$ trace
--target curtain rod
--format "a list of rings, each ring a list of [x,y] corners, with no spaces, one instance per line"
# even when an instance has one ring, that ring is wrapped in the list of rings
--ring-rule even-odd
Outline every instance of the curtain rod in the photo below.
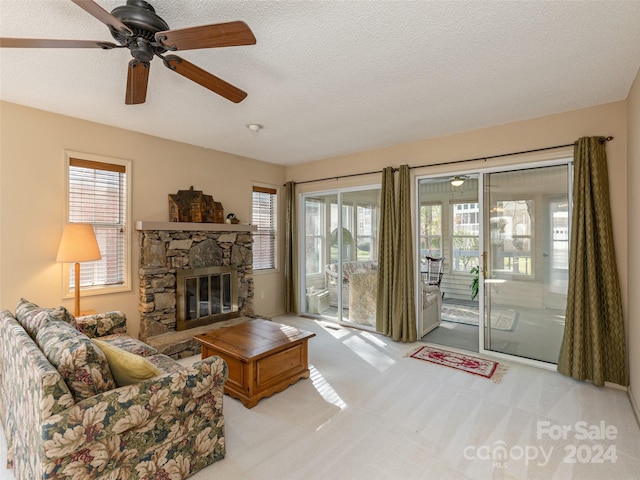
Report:
[[[445,162],[433,164],[428,164],[408,167],[411,169],[448,165],[476,161],[485,161],[492,159],[518,155],[538,152],[574,146],[575,142],[574,143],[521,151],[495,155]],[[380,173],[383,171],[381,170],[336,176],[298,182],[293,182],[298,185],[329,180],[336,180],[344,178],[355,177]],[[602,144],[615,138],[612,136],[605,137],[601,137],[599,141]],[[398,169],[394,168],[395,172]]]

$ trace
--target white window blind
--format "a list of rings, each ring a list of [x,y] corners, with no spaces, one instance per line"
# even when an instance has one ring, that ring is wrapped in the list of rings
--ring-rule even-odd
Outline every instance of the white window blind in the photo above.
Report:
[[[277,190],[273,188],[253,186],[252,199],[252,223],[257,226],[257,230],[254,234],[253,253],[253,266],[255,270],[276,269],[276,258],[277,242],[276,238],[277,228]]]
[[[81,287],[108,287],[126,284],[126,257],[127,247],[126,228],[127,174],[125,165],[105,163],[74,158],[70,158],[68,172],[68,222],[73,223],[92,223],[102,256],[102,260],[82,263],[80,283]],[[74,270],[71,264],[69,276],[69,290],[73,289],[74,281]]]

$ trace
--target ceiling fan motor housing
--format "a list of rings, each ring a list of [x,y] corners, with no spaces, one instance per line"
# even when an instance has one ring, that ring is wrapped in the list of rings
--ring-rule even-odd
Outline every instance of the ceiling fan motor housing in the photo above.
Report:
[[[134,36],[128,36],[112,29],[111,34],[121,45],[126,45],[131,51],[132,56],[138,60],[144,62],[150,61],[155,53],[161,54],[166,52],[166,48],[163,47],[156,42],[154,36],[157,32],[170,30],[168,24],[160,17],[155,13],[155,9],[147,2],[143,0],[127,0],[127,4],[123,6],[119,6],[112,10],[111,14],[132,30]]]

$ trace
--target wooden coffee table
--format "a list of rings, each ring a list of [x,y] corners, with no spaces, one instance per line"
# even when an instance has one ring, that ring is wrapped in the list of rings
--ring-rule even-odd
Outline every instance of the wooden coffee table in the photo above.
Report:
[[[240,400],[246,408],[251,408],[257,404],[260,399],[270,396],[285,389],[299,380],[310,376],[308,365],[308,340],[316,334],[262,319],[253,319],[246,322],[206,332],[193,337],[202,345],[202,360],[214,354],[224,359],[228,366],[228,379],[224,388],[225,393]]]

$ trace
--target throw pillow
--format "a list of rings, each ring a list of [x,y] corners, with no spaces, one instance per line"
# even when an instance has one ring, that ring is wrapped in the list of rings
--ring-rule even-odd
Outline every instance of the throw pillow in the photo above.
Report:
[[[99,340],[102,341],[133,354],[143,357],[149,357],[158,353],[157,349],[154,348],[141,341],[134,338],[127,334],[119,334],[99,336]]]
[[[80,401],[100,393],[114,389],[116,385],[110,371],[107,359],[100,349],[93,344],[88,337],[63,321],[50,321],[39,329],[36,336],[36,342],[51,364],[57,369],[64,379],[75,400]]]
[[[21,321],[25,316],[27,314],[32,310],[40,308],[35,304],[22,298],[20,298],[16,307],[16,318]]]
[[[38,330],[51,321],[59,320],[69,324],[77,330],[78,326],[75,318],[65,307],[61,306],[54,308],[44,308],[26,300],[21,298],[16,308],[16,318],[22,326],[32,338],[36,337]]]
[[[95,339],[91,339],[102,351],[106,357],[117,386],[123,386],[141,382],[147,379],[160,375],[162,372],[154,365],[145,358],[119,348],[107,342]]]
[[[79,328],[75,316],[67,309],[63,306],[59,306],[59,307],[52,309],[52,315],[57,319],[69,324],[74,328],[79,330]]]

